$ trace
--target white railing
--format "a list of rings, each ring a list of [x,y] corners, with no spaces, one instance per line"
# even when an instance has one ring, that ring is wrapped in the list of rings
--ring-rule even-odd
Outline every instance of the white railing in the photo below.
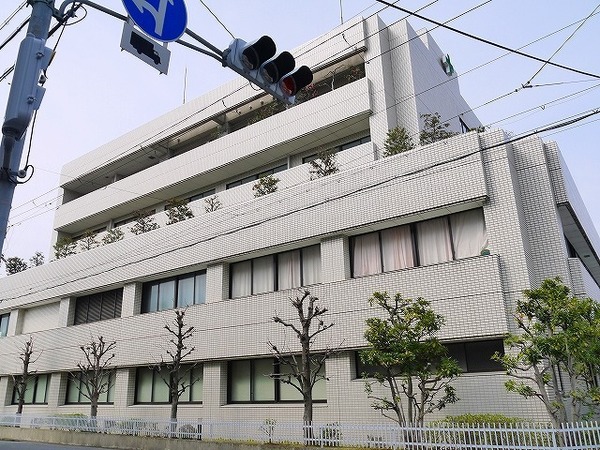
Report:
[[[300,444],[324,447],[353,447],[414,450],[600,450],[600,424],[596,422],[586,422],[564,425],[559,429],[554,429],[548,424],[535,423],[470,425],[441,423],[429,424],[423,427],[400,427],[389,424],[380,425],[329,423],[316,423],[305,425],[268,419],[261,421],[224,421],[201,419],[175,421],[143,418],[115,418],[99,417],[95,419],[76,416],[53,416],[5,415],[0,417],[0,426],[103,433],[127,435],[231,442],[258,443]]]

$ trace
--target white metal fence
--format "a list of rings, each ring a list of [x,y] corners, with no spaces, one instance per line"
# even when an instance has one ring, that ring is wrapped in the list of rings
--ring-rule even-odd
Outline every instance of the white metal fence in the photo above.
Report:
[[[86,417],[64,416],[53,416],[5,415],[0,417],[0,426],[62,430],[81,432],[95,432],[126,435],[166,437],[185,439],[255,443],[301,444],[325,447],[356,447],[386,449],[431,450],[600,450],[600,424],[596,422],[566,424],[559,429],[554,429],[548,424],[531,423],[466,425],[441,423],[429,424],[424,427],[400,427],[389,424],[379,425],[328,423],[305,425],[268,419],[261,421],[222,421],[202,419],[175,421],[154,419],[98,417],[94,420]]]

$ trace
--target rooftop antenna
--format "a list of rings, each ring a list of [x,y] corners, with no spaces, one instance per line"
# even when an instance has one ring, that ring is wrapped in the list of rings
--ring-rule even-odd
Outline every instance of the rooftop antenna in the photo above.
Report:
[[[184,73],[183,88],[183,104],[187,103],[186,102],[187,81],[187,65],[184,69]]]
[[[343,16],[342,4],[342,0],[339,0],[340,12],[340,24],[342,24],[344,23]]]

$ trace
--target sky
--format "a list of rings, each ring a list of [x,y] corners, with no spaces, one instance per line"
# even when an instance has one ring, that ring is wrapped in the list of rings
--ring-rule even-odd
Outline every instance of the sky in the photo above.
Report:
[[[36,168],[32,180],[16,188],[4,251],[5,256],[18,256],[27,260],[38,250],[50,257],[53,218],[57,204],[59,174],[64,164],[210,90],[235,77],[235,72],[220,66],[216,60],[174,43],[168,44],[172,54],[168,75],[162,75],[132,55],[119,49],[123,22],[88,6],[58,38],[59,32],[48,40],[47,47],[56,48],[56,55],[47,72],[46,92],[33,129],[29,161]],[[553,67],[464,36],[414,17],[407,18],[415,29],[427,28],[444,52],[449,54],[459,79],[462,94],[483,124],[509,131],[516,136],[600,108],[600,52],[597,45],[600,28],[600,6],[595,1],[521,0],[405,0],[396,4],[427,17],[479,37],[553,62],[596,75],[592,77]],[[188,28],[220,49],[226,48],[234,36],[249,41],[264,35],[271,35],[280,50],[289,50],[324,33],[357,15],[367,17],[378,12],[385,23],[390,24],[407,16],[402,12],[371,0],[305,0],[297,2],[262,0],[185,0],[188,13]],[[597,143],[600,132],[599,114],[571,126],[540,134],[543,139],[557,141],[596,228],[600,228],[600,192],[598,185],[600,154]],[[7,25],[5,20],[24,0],[0,0],[0,44],[29,16],[32,7],[23,8]],[[0,75],[15,62],[19,43],[25,35],[22,30],[0,53]],[[0,82],[0,109],[5,110],[11,80],[11,75]],[[99,4],[125,15],[121,0],[94,0]],[[529,81],[532,88],[522,88]]]

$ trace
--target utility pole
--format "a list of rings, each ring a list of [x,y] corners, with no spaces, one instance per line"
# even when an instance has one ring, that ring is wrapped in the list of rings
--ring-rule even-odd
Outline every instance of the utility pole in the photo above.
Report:
[[[15,188],[18,183],[18,178],[26,177],[26,173],[19,173],[19,167],[27,129],[35,110],[39,108],[45,89],[40,85],[42,72],[48,65],[52,51],[45,46],[54,12],[54,0],[27,0],[32,7],[32,14],[28,25],[27,34],[20,46],[8,99],[5,117],[2,126],[2,138],[0,144],[0,161],[2,165],[0,171],[0,250],[3,246],[7,229],[7,225]]]

